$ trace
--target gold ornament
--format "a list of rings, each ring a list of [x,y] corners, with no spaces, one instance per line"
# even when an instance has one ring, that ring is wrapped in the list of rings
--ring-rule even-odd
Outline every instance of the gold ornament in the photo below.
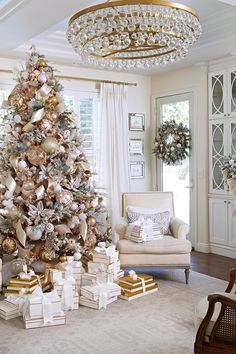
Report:
[[[65,205],[66,206],[70,206],[73,201],[73,195],[70,191],[64,190],[61,191],[61,192],[57,194],[57,201],[61,204]]]
[[[2,249],[5,253],[10,254],[14,253],[17,249],[17,241],[12,237],[7,236],[2,242],[2,246],[1,244]]]
[[[92,216],[89,216],[87,219],[87,224],[90,226],[95,226],[96,222],[96,218]]]
[[[57,96],[52,96],[48,98],[48,103],[51,105],[56,106],[59,102],[57,98],[55,97]]]
[[[52,153],[56,152],[59,146],[59,144],[56,138],[52,137],[48,137],[42,142],[41,146],[43,150],[47,153]]]
[[[13,95],[15,94],[11,94],[8,98],[8,100],[11,106],[21,107],[23,103],[23,99],[19,94]]]
[[[37,62],[37,66],[40,67],[46,67],[47,65],[46,61],[44,60],[46,59],[40,58]]]
[[[42,148],[38,146],[32,146],[27,154],[27,156],[29,161],[32,165],[39,166],[45,163],[46,159],[46,155]]]
[[[65,255],[61,255],[59,258],[60,262],[66,262],[67,260],[67,256]]]
[[[53,253],[48,252],[44,250],[40,253],[40,257],[43,262],[48,262],[52,261],[55,257],[54,257]]]

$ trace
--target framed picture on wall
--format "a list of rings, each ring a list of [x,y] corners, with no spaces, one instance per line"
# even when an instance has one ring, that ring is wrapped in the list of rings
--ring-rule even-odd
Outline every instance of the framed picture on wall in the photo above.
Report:
[[[130,155],[143,155],[144,153],[144,140],[142,139],[130,139],[129,142],[129,147]]]
[[[136,161],[134,162],[130,162],[130,178],[133,179],[137,179],[144,178],[144,162],[140,161]]]
[[[145,123],[145,115],[141,113],[129,113],[129,130],[132,131],[144,131]]]

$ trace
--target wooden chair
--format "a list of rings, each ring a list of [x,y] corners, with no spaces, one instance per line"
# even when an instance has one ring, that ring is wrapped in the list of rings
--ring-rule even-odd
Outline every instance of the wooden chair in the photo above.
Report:
[[[225,292],[225,293],[209,295],[208,298],[209,303],[208,310],[198,329],[194,346],[194,354],[236,354],[236,296],[232,291],[236,278],[236,269],[232,269],[230,273],[230,280]],[[210,322],[214,316],[214,312],[217,305],[219,314],[217,316],[212,328],[209,334],[209,326]]]

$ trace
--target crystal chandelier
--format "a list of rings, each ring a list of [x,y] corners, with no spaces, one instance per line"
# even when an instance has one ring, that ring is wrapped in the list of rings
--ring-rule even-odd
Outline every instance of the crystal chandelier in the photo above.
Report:
[[[161,0],[116,0],[96,5],[85,9],[77,13],[70,19],[67,34],[67,38],[74,49],[79,55],[82,63],[110,69],[143,69],[172,63],[186,56],[188,49],[201,36],[201,26],[196,13],[193,9],[177,3]]]

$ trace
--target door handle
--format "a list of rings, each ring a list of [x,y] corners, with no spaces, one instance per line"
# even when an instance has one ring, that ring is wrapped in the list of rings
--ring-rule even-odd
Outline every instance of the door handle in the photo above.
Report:
[[[191,186],[184,186],[184,188],[191,189],[193,189],[193,185],[189,185]]]

